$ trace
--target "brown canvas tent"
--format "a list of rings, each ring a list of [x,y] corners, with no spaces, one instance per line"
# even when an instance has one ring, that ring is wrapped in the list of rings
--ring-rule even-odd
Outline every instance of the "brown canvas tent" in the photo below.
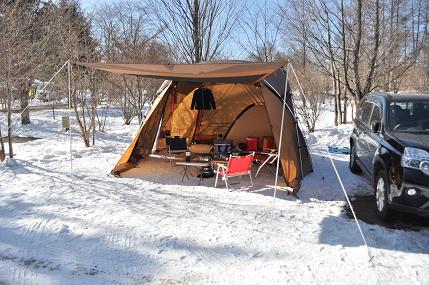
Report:
[[[288,87],[285,95],[286,72],[283,68],[288,62],[254,63],[247,63],[239,62],[165,65],[143,64],[113,64],[73,62],[75,64],[118,74],[141,76],[166,80],[161,87],[146,119],[141,125],[136,137],[113,169],[112,174],[117,175],[136,166],[139,161],[152,152],[153,147],[157,142],[159,133],[168,130],[174,135],[186,137],[188,141],[197,140],[213,140],[219,133],[233,140],[235,145],[247,136],[273,136],[276,144],[280,151],[281,164],[286,184],[298,192],[300,185],[300,180],[307,174],[312,171],[311,159],[303,136],[295,119],[291,93]],[[199,87],[207,87],[213,92],[217,108],[213,110],[191,110],[191,104],[193,93]],[[283,108],[283,97],[286,99],[281,147],[279,146]]]

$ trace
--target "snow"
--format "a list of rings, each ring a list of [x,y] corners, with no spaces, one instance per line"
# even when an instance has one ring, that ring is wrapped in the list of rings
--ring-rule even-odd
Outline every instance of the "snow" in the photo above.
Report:
[[[32,112],[32,124],[18,128],[17,134],[42,138],[27,143],[15,144],[16,159],[0,164],[0,284],[289,284],[426,284],[429,279],[429,230],[410,231],[396,230],[360,222],[374,259],[369,262],[367,253],[354,221],[346,217],[343,210],[344,197],[326,153],[327,146],[347,146],[352,125],[333,126],[332,112],[324,112],[315,133],[308,135],[315,171],[304,179],[298,199],[281,191],[273,206],[273,177],[266,172],[256,179],[254,188],[246,178],[230,192],[223,187],[214,188],[214,179],[205,179],[200,187],[197,180],[186,180],[182,185],[178,167],[170,167],[169,162],[151,163],[142,164],[140,170],[147,174],[145,179],[112,177],[108,174],[134,136],[138,128],[136,121],[129,126],[124,125],[117,110],[111,110],[105,133],[98,133],[95,147],[85,148],[77,133],[73,133],[73,174],[70,173],[68,134],[61,130],[61,115],[67,115],[67,110],[57,111],[56,121],[51,116],[51,110]],[[369,194],[372,188],[365,179],[351,174],[347,168],[348,155],[332,154],[333,158],[349,194]]]

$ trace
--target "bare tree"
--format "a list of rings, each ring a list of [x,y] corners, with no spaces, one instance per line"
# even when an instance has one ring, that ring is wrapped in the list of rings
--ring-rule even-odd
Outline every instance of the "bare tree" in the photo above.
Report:
[[[93,146],[95,143],[95,135],[96,131],[95,127],[96,121],[96,117],[97,99],[99,91],[99,85],[102,75],[99,71],[76,66],[74,69],[73,77],[72,91],[71,93],[72,105],[75,112],[75,117],[79,127],[81,136],[86,147],[91,146],[91,137]]]
[[[266,0],[261,3],[257,2],[256,5],[252,5],[252,7],[246,6],[245,13],[238,23],[243,36],[240,42],[240,45],[251,61],[268,62],[274,60],[278,51],[280,36],[280,29],[284,19],[274,10],[275,6],[268,6]]]
[[[38,7],[36,1],[12,1],[0,2],[0,64],[2,67],[0,70],[0,81],[4,86],[6,106],[7,128],[9,155],[10,159],[14,157],[13,146],[12,129],[13,125],[12,118],[12,112],[15,100],[21,95],[26,96],[28,78],[32,76],[31,71],[32,56],[36,43],[32,37],[34,22],[34,12]],[[23,123],[29,123],[29,118],[24,111]],[[25,103],[21,105],[25,108]]]
[[[405,1],[398,0],[386,1],[381,0],[369,1],[358,0],[354,1],[344,0],[306,0],[303,6],[301,1],[289,0],[283,8],[283,13],[288,19],[285,34],[286,38],[296,46],[303,47],[304,57],[312,61],[320,72],[328,75],[332,78],[331,91],[335,97],[336,123],[346,122],[348,100],[350,96],[358,101],[365,95],[376,89],[385,89],[394,91],[404,73],[416,63],[427,37],[427,17],[428,13],[427,0]]]
[[[175,56],[176,61],[180,62],[195,63],[203,61],[209,61],[218,58],[221,54],[225,45],[237,23],[239,15],[238,1],[204,0],[148,0],[153,16],[154,21],[162,32],[163,39]]]
[[[316,128],[316,124],[320,117],[321,113],[324,109],[324,104],[329,95],[329,78],[326,74],[320,73],[310,61],[307,61],[305,67],[301,64],[300,55],[295,56],[291,56],[291,61],[299,81],[299,83],[295,81],[295,77],[291,77],[291,83],[295,82],[296,90],[299,95],[300,100],[297,100],[297,104],[295,105],[297,112],[303,121],[306,127],[309,132],[314,132]],[[302,90],[297,87],[301,86]],[[293,59],[297,57],[297,61]]]
[[[105,60],[110,61],[128,63],[167,63],[170,59],[167,48],[156,40],[160,32],[152,25],[150,20],[147,15],[147,8],[136,1],[122,1],[118,3],[106,4],[98,9],[94,15],[97,36],[101,44],[101,53]],[[113,86],[106,89],[110,96],[120,104],[125,124],[130,124],[131,120],[136,116],[140,123],[143,119],[144,115],[143,111],[146,104],[151,104],[154,98],[159,81],[157,80],[133,76],[122,76],[108,75],[108,82]]]
[[[96,61],[100,58],[97,49],[98,45],[92,34],[91,25],[90,21],[80,8],[80,4],[76,1],[60,0],[51,21],[61,28],[57,29],[56,38],[52,40],[56,43],[56,48],[53,52],[61,55],[61,58],[56,60],[88,61],[86,62]],[[91,145],[91,133],[92,135],[92,145],[95,141],[95,112],[98,101],[95,99],[99,91],[99,83],[104,74],[100,72],[77,66],[72,69],[71,83],[72,82],[71,103],[83,142],[87,147]],[[66,74],[62,73],[63,91],[67,90],[67,79]]]

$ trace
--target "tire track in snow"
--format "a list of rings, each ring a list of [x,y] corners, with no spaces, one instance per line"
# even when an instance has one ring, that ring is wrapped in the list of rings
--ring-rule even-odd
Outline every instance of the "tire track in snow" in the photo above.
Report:
[[[22,261],[16,266],[14,266],[14,270],[12,276],[12,280],[17,282],[19,284],[33,284],[37,276],[37,273],[30,271],[29,268],[34,265],[37,260],[33,257],[38,255],[37,248],[35,245],[35,241],[38,235],[39,236],[39,240],[44,233],[44,229],[49,221],[44,218],[47,212],[46,210],[42,210],[37,212],[37,216],[38,220],[31,222],[29,226],[25,229],[22,235],[22,240],[26,241],[22,244],[22,249],[18,251],[18,257]],[[41,232],[38,230],[42,227]]]
[[[104,225],[109,231],[99,236],[100,242],[98,242],[94,252],[98,257],[98,259],[92,259],[93,262],[98,263],[99,268],[101,265],[105,267],[103,271],[107,272],[105,278],[115,284],[129,284],[131,279],[130,278],[136,277],[140,269],[138,266],[139,260],[134,259],[130,260],[131,256],[127,255],[129,251],[133,251],[136,247],[137,241],[137,237],[134,230],[129,228],[124,220],[120,218],[112,218]]]

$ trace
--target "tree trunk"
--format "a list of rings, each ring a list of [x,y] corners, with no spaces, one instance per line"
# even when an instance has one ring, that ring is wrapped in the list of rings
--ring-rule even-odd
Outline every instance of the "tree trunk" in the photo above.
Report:
[[[85,147],[90,147],[90,141],[88,133],[85,132],[85,134],[83,136],[84,143]]]
[[[28,105],[29,107],[29,100],[26,87],[22,89],[20,100],[21,114],[21,124],[25,125],[26,124],[30,124],[30,111]]]
[[[92,122],[91,120],[92,126],[92,145],[95,145],[95,137],[96,129],[95,118],[96,114],[95,116],[96,111],[95,110],[95,106],[93,106],[92,109]]]
[[[339,118],[338,120],[340,124],[344,123],[343,120],[343,116],[344,114],[342,106],[342,102],[341,98],[345,88],[341,83],[340,76],[340,70],[338,69],[336,69],[337,73],[337,77],[338,95],[338,100],[339,114]],[[345,105],[345,102],[344,103]]]
[[[92,88],[91,93],[91,116],[90,127],[88,131],[89,133],[92,129],[92,145],[95,145],[96,122],[96,111],[98,103],[97,96],[97,83],[95,78],[92,78],[91,81]]]
[[[338,93],[336,81],[335,75],[333,72],[333,77],[332,77],[334,89],[334,96],[335,102],[334,106],[335,110],[335,122],[334,120],[335,126],[338,126],[339,122],[338,121],[339,114],[338,113],[339,106],[338,105]]]
[[[53,118],[55,121],[55,104],[53,100],[52,107],[52,112]]]
[[[343,116],[341,100],[341,95],[342,91],[341,90],[341,86],[339,81],[339,79],[337,83],[338,87],[337,95],[338,99],[338,123],[341,124],[342,122],[342,116]]]
[[[79,111],[77,105],[77,101],[76,94],[77,90],[75,88],[72,93],[72,104],[74,109],[76,120],[79,126],[81,132],[81,136],[84,142],[86,148],[90,146],[90,140],[87,128],[86,129],[85,114],[85,110],[83,105],[82,108],[82,119],[80,118]]]
[[[0,129],[0,162],[3,162],[5,159],[5,151],[3,139],[1,132],[1,127]]]
[[[193,33],[194,51],[194,55],[195,63],[199,63],[201,60],[201,49],[200,34],[199,23],[200,25],[199,12],[199,0],[194,0],[194,9],[192,17]]]
[[[363,93],[361,89],[360,72],[360,55],[361,45],[363,30],[362,18],[363,4],[363,0],[357,0],[356,10],[357,20],[357,32],[355,35],[355,47],[353,52],[354,56],[353,61],[353,65],[355,85],[355,92],[356,96],[359,100],[363,98]]]
[[[7,120],[8,132],[7,130],[8,136],[9,153],[9,157],[12,158],[13,158],[13,149],[12,130],[12,98],[11,91],[8,87],[8,93]]]
[[[348,91],[344,90],[344,98],[343,103],[344,101],[343,110],[343,119],[342,123],[345,124],[347,123],[347,103],[348,101],[347,92]]]

